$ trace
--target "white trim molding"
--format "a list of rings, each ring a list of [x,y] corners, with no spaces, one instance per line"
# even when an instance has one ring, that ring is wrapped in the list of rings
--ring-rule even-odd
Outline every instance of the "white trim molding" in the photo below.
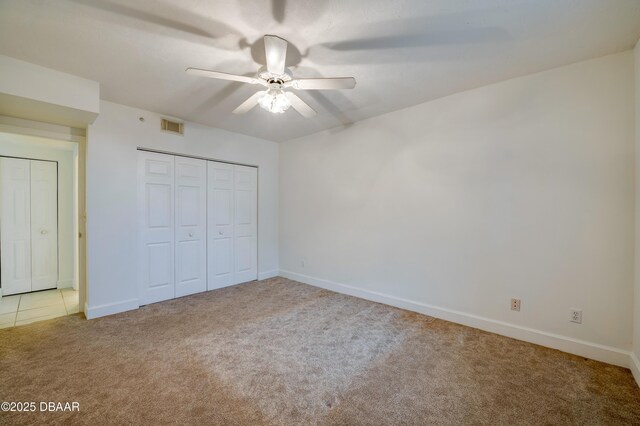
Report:
[[[57,287],[58,289],[67,288],[75,288],[73,280],[60,280],[58,281],[57,282]]]
[[[640,360],[639,360],[634,352],[630,352],[630,364],[629,366],[632,373],[638,385],[640,386]]]
[[[0,131],[10,133],[26,135],[74,142],[85,142],[86,138],[86,131],[82,129],[42,122],[0,115]]]
[[[133,310],[139,308],[139,299],[129,299],[124,301],[107,304],[100,305],[92,307],[85,303],[85,308],[84,312],[87,319],[92,319],[123,312]]]
[[[272,271],[267,271],[258,273],[258,280],[265,280],[271,278],[277,277],[278,276],[280,271],[278,270],[270,270]]]
[[[467,313],[418,302],[331,281],[280,269],[280,276],[314,286],[411,311],[456,323],[501,335],[555,349],[565,352],[627,368],[632,364],[632,354],[627,350],[599,344],[504,322]],[[640,365],[635,359],[636,367]],[[636,375],[636,380],[640,376]]]

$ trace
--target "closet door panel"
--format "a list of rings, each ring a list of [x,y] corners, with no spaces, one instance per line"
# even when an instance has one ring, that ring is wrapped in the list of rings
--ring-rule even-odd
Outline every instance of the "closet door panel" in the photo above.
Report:
[[[32,284],[31,277],[31,271],[30,204],[31,200],[30,191],[30,160],[7,158],[0,158],[0,213],[1,221],[0,232],[1,238],[0,259],[2,295],[8,295],[31,291]]]
[[[140,234],[139,269],[140,296],[142,304],[146,304],[174,298],[175,294],[174,255],[175,228],[174,223],[174,156],[138,151],[138,207]]]
[[[57,162],[31,160],[31,245],[32,291],[56,288],[58,279],[58,217],[57,212],[58,208],[57,201]]]
[[[207,191],[208,241],[207,259],[208,271],[208,289],[210,290],[234,284],[234,258],[233,254],[234,244],[234,166],[229,164],[208,161]]]
[[[175,207],[176,211],[175,248],[176,270],[176,297],[179,297],[207,290],[207,240],[206,192],[207,178],[207,165],[205,160],[176,157],[175,161],[176,179],[175,177],[176,191]]]
[[[257,169],[253,167],[235,165],[234,167],[235,189],[235,206],[234,210],[235,236],[234,246],[235,252],[234,267],[235,283],[241,283],[257,279]]]

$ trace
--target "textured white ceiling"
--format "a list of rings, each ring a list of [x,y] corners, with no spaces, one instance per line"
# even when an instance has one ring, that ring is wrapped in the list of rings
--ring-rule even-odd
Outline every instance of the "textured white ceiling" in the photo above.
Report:
[[[640,0],[328,0],[206,0],[0,0],[0,53],[100,82],[103,99],[271,140],[281,141],[339,126],[482,85],[632,48],[640,36]],[[264,58],[261,43],[263,34],[276,34],[290,41],[289,63],[297,77],[355,76],[359,84],[351,91],[300,92],[300,96],[319,112],[317,118],[305,119],[292,110],[278,116],[257,108],[240,117],[230,112],[257,89],[253,86],[189,76],[183,70],[189,66],[249,75],[255,72]]]

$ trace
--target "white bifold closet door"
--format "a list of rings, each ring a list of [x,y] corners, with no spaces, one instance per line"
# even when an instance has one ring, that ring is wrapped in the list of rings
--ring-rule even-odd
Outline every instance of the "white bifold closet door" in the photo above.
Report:
[[[207,233],[206,220],[206,176],[207,172],[206,161],[193,158],[175,157],[176,183],[176,198],[175,207],[176,211],[175,250],[176,274],[176,297],[206,291],[207,287],[206,276],[206,243]]]
[[[208,205],[207,209],[209,234],[208,239],[208,289],[210,290],[257,279],[257,168],[209,161],[208,166]]]
[[[1,158],[0,163],[1,177],[0,194],[1,210],[1,265],[1,283],[3,296],[31,291],[31,247],[30,224],[30,160]]]
[[[257,168],[237,165],[234,168],[235,189],[234,193],[235,197],[234,201],[235,205],[234,214],[234,232],[235,236],[234,247],[234,267],[235,283],[241,283],[257,279]]]
[[[7,295],[54,288],[57,287],[58,273],[57,199],[57,166],[56,162],[9,158],[0,158],[0,215],[1,255],[0,259],[2,294]]]
[[[141,294],[142,303],[147,304],[195,293],[206,290],[206,161],[172,156],[163,154],[138,151],[139,210],[141,231],[140,272]]]
[[[58,271],[57,198],[57,163],[46,161],[39,161],[31,160],[31,239],[32,291],[48,289],[57,287]]]

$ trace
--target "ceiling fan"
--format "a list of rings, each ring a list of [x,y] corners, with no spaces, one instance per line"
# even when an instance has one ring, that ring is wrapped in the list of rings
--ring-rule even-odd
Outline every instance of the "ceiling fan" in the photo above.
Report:
[[[265,35],[264,40],[266,59],[266,66],[259,69],[256,77],[251,77],[189,67],[185,70],[188,74],[217,79],[236,81],[251,84],[260,84],[268,89],[257,92],[232,111],[236,114],[246,113],[258,104],[264,109],[273,113],[283,113],[291,106],[304,117],[312,117],[317,113],[293,92],[283,89],[311,90],[353,89],[357,81],[352,77],[328,78],[293,78],[293,74],[285,65],[288,41],[273,35]]]

